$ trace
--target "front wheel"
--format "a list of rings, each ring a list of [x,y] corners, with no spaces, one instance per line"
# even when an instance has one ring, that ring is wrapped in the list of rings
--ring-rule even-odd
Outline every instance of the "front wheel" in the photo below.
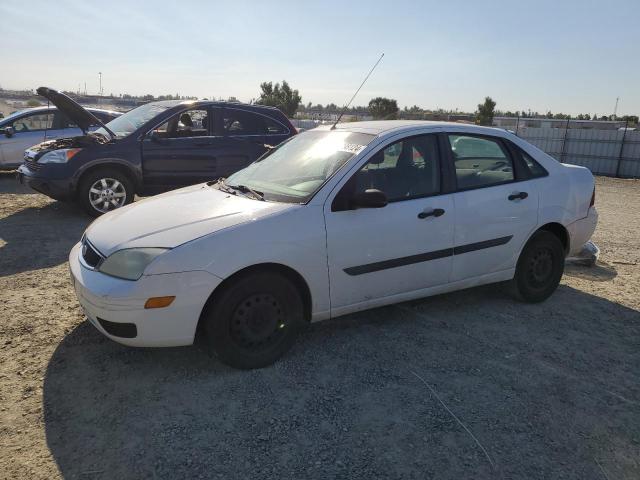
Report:
[[[118,170],[109,168],[104,168],[90,172],[82,178],[78,190],[78,199],[80,204],[89,215],[96,217],[113,210],[119,208],[132,202],[134,198],[133,183],[128,176]]]
[[[513,281],[513,288],[517,297],[525,301],[533,303],[544,301],[555,291],[562,277],[564,269],[564,248],[559,239],[551,233],[546,231],[537,231],[531,238],[524,247],[517,264],[516,271]]]
[[[222,362],[232,367],[242,369],[251,369],[264,367],[273,363],[291,348],[299,332],[305,324],[303,302],[296,286],[284,276],[269,272],[261,272],[242,276],[226,287],[205,310],[203,319],[207,341]]]

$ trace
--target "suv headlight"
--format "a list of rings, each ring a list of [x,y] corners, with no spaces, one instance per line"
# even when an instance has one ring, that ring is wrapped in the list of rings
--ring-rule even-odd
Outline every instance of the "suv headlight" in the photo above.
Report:
[[[136,280],[140,278],[146,268],[156,257],[169,250],[165,248],[132,248],[117,251],[106,258],[98,268],[102,273],[127,280]]]
[[[49,163],[65,163],[82,150],[83,149],[77,148],[72,148],[70,149],[62,149],[51,151],[45,154],[39,159],[38,158],[38,163],[44,164]]]

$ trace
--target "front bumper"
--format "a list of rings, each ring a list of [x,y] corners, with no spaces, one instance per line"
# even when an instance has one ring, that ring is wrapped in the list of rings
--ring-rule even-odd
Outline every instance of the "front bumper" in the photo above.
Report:
[[[206,271],[197,271],[145,276],[136,281],[118,279],[86,267],[80,260],[80,242],[72,248],[69,258],[70,271],[77,298],[89,321],[103,334],[114,341],[131,346],[162,347],[189,345],[193,343],[200,315],[209,296],[222,280]],[[145,302],[149,297],[176,296],[173,303],[166,308],[144,309]],[[108,332],[103,325],[107,326],[112,333]]]
[[[39,175],[39,172],[31,171],[24,163],[17,168],[17,179],[21,184],[25,184],[37,192],[44,194],[56,200],[71,200],[74,196],[74,185],[72,179],[52,179]]]

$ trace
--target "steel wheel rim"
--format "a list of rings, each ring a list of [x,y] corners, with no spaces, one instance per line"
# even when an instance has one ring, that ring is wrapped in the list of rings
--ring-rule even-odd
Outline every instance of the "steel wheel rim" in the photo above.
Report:
[[[96,210],[103,213],[122,207],[126,201],[126,190],[123,184],[117,179],[105,177],[94,182],[89,189],[89,200],[92,207]]]
[[[272,294],[260,293],[248,296],[238,304],[232,314],[230,329],[231,338],[234,343],[243,350],[256,353],[266,350],[278,344],[284,337],[287,327],[284,308]]]
[[[527,276],[531,285],[536,288],[544,288],[552,278],[553,274],[553,255],[551,250],[547,248],[540,248],[532,255],[528,263]]]

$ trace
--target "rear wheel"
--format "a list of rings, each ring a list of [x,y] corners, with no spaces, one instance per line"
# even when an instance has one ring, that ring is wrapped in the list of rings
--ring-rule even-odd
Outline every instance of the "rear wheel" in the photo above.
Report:
[[[80,204],[89,215],[96,217],[113,210],[119,208],[132,202],[134,198],[133,183],[128,176],[115,169],[104,168],[89,173],[82,178],[78,190],[78,199]]]
[[[205,331],[208,342],[222,362],[234,368],[247,369],[261,368],[273,363],[291,348],[299,332],[305,324],[303,302],[295,285],[282,275],[268,272],[250,274],[239,278],[222,291],[204,313]]]
[[[520,256],[513,281],[513,285],[516,295],[522,300],[533,303],[545,300],[555,291],[562,277],[564,269],[564,249],[560,240],[552,233],[545,231],[537,231],[527,243]]]

